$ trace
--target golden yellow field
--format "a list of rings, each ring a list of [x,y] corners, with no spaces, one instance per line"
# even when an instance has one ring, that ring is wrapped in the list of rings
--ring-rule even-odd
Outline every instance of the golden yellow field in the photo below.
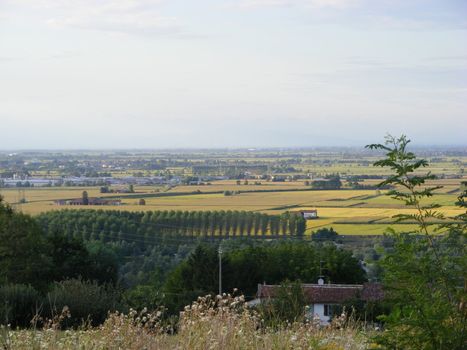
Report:
[[[101,209],[139,211],[144,210],[235,210],[256,211],[272,214],[280,214],[284,211],[317,208],[319,219],[307,221],[307,233],[322,227],[332,227],[342,234],[381,234],[391,223],[391,217],[397,214],[414,212],[401,203],[385,195],[383,191],[363,190],[293,191],[306,188],[302,182],[266,183],[259,185],[237,185],[234,180],[216,182],[211,185],[195,186],[178,186],[169,190],[158,187],[135,187],[136,193],[130,194],[101,194],[98,187],[81,187],[31,188],[23,190],[26,203],[20,205],[16,204],[21,195],[17,189],[2,189],[0,193],[7,201],[22,211],[34,215],[45,211],[71,208],[76,209]],[[56,206],[53,201],[59,199],[79,198],[85,189],[91,197],[116,196],[122,200],[122,206]],[[433,197],[433,201],[442,205],[439,211],[449,217],[461,214],[462,210],[454,206],[457,193],[448,193],[459,187],[454,180],[443,180],[450,191],[443,190]],[[211,193],[227,191],[240,191],[242,193],[226,196],[222,193]],[[409,224],[398,224],[393,226],[400,229],[408,229],[413,226]],[[138,205],[139,198],[145,198],[146,206]],[[247,192],[273,189],[281,192]],[[173,192],[173,196],[159,196]]]
[[[171,192],[189,192],[199,190],[203,192],[227,191],[242,191],[265,190],[274,190],[297,189],[305,189],[310,186],[305,186],[304,181],[282,182],[275,182],[256,180],[249,180],[246,186],[242,180],[240,185],[237,185],[235,180],[225,180],[223,181],[219,181],[213,182],[209,185],[192,185],[178,186],[172,189]],[[259,185],[255,184],[255,182],[262,183]]]

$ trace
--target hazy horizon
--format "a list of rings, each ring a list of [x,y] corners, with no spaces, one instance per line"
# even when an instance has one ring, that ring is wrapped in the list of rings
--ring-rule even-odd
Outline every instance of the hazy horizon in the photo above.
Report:
[[[358,147],[381,141],[386,133],[408,135],[416,146],[464,147],[467,115],[467,2],[458,0],[371,1],[365,0],[210,0],[189,1],[172,0],[4,0],[0,4],[0,150],[121,150],[261,148]]]
[[[185,151],[189,152],[202,151],[225,151],[229,152],[238,151],[252,152],[265,151],[327,151],[366,151],[370,153],[375,153],[375,150],[365,150],[366,143],[361,145],[349,146],[342,145],[342,146],[333,145],[325,146],[274,146],[252,147],[177,147],[137,148],[70,148],[66,149],[62,148],[18,148],[14,149],[0,148],[0,153],[8,153],[23,152],[21,153],[60,152],[66,153],[81,152],[130,152],[140,153],[147,152],[180,152]],[[456,150],[467,151],[467,143],[461,144],[448,144],[444,145],[440,144],[416,144],[412,142],[409,146],[410,149],[417,150],[428,150],[451,151]],[[382,142],[380,140],[374,143]]]

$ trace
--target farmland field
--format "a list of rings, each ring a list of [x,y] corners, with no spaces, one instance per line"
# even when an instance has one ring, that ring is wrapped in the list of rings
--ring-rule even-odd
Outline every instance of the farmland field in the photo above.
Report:
[[[344,189],[340,190],[311,190],[300,181],[278,183],[270,182],[259,185],[247,184],[238,185],[232,180],[214,182],[210,185],[190,186],[177,186],[169,189],[155,186],[135,186],[135,193],[101,194],[98,187],[76,187],[36,188],[22,189],[27,203],[17,204],[20,194],[17,189],[1,189],[0,194],[9,202],[25,213],[36,214],[47,211],[63,209],[71,207],[55,205],[53,201],[59,199],[79,198],[85,189],[91,197],[112,197],[122,199],[122,204],[118,206],[79,206],[74,208],[87,209],[102,209],[135,211],[174,210],[194,211],[201,210],[241,210],[274,214],[280,214],[285,211],[317,208],[319,218],[307,222],[307,233],[322,227],[332,227],[341,234],[369,235],[380,234],[390,225],[400,230],[412,229],[412,225],[406,223],[393,224],[391,217],[397,214],[413,212],[397,201],[385,195],[385,191]],[[439,211],[449,217],[461,214],[462,210],[454,206],[457,196],[455,192],[459,187],[459,181],[443,180],[442,184],[446,186],[431,200],[442,205]],[[223,191],[237,191],[241,192],[228,196],[224,195]],[[139,198],[144,198],[146,205],[138,205]]]
[[[385,195],[387,190],[378,190],[376,185],[390,174],[390,169],[371,166],[384,155],[366,151],[362,148],[325,149],[201,150],[181,150],[118,152],[81,151],[60,153],[40,152],[0,153],[0,194],[18,210],[34,215],[49,211],[65,209],[100,209],[134,211],[180,210],[189,211],[239,210],[277,215],[287,211],[295,211],[303,209],[317,209],[319,218],[307,221],[307,232],[331,226],[341,234],[370,235],[383,233],[389,224],[403,230],[413,228],[409,223],[394,223],[393,215],[412,212],[401,203]],[[463,212],[454,206],[463,181],[467,179],[464,173],[467,157],[464,150],[452,149],[420,149],[421,155],[429,161],[429,166],[423,171],[430,171],[440,177],[426,185],[433,186],[442,186],[434,197],[422,204],[434,202],[442,206],[439,210],[447,216],[454,216]],[[60,206],[53,202],[57,200],[81,198],[83,191],[87,191],[89,197],[121,199],[121,206]],[[339,189],[321,188],[317,191],[312,182],[325,182],[334,176],[339,176]],[[23,183],[41,179],[46,182],[47,187],[42,187]],[[101,193],[101,186],[107,186],[110,193]],[[134,193],[128,193],[130,184],[134,187]],[[53,184],[46,181],[60,181]]]

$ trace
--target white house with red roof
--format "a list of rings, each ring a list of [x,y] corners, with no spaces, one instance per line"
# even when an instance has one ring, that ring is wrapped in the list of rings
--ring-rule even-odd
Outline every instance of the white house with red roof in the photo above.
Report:
[[[353,284],[325,284],[321,277],[316,284],[303,284],[302,286],[306,302],[308,303],[307,312],[307,318],[311,319],[318,317],[322,324],[328,324],[335,313],[342,309],[342,305],[355,300],[372,301],[378,301],[383,299],[384,295],[381,284],[377,283]],[[257,298],[249,304],[253,306],[274,298],[280,287],[279,285],[274,285],[258,284]]]

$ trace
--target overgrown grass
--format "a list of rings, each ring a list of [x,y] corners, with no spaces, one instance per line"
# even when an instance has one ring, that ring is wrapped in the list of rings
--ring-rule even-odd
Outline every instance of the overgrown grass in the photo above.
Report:
[[[365,333],[359,330],[356,324],[344,316],[338,317],[330,327],[322,327],[314,322],[288,324],[272,328],[265,327],[259,314],[247,308],[243,297],[223,296],[214,297],[206,296],[186,308],[181,314],[179,322],[175,326],[163,321],[161,310],[149,314],[145,309],[138,313],[132,310],[128,314],[112,313],[101,326],[93,328],[84,326],[76,330],[59,330],[64,317],[58,317],[42,330],[20,330],[12,331],[4,327],[0,334],[3,349],[207,349],[335,349],[368,349]]]

